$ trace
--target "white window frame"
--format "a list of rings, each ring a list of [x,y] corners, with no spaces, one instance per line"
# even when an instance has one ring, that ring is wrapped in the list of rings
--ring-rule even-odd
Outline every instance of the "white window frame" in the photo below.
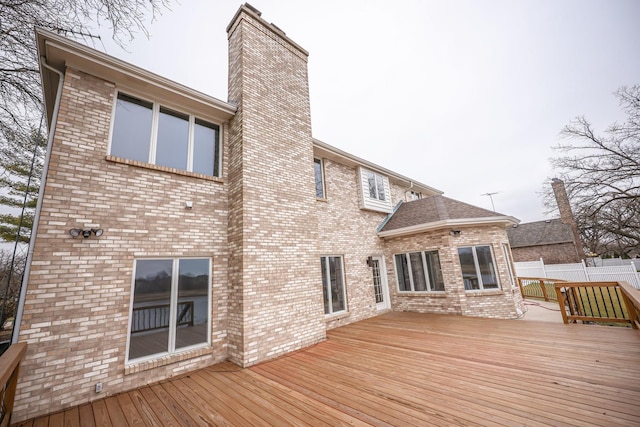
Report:
[[[161,108],[189,117],[188,124],[187,168],[183,170],[193,172],[193,158],[195,131],[195,123],[197,119],[217,127],[217,144],[217,152],[214,145],[214,173],[217,167],[218,175],[212,174],[207,176],[222,177],[222,143],[223,139],[222,132],[223,127],[214,121],[210,120],[184,112],[167,104],[161,104],[144,97],[134,95],[124,91],[116,91],[114,99],[107,152],[111,155],[113,137],[118,99],[120,94],[145,102],[152,104],[152,117],[149,147],[149,152],[148,163],[156,166],[156,159],[157,141],[160,111]],[[157,165],[158,166],[163,167],[163,165]]]
[[[509,245],[503,242],[502,246],[504,254],[510,281],[511,283],[511,288],[514,289],[518,287],[516,282],[515,275],[513,270],[513,266],[511,258],[511,251]]]
[[[319,163],[320,169],[320,175],[322,187],[322,196],[318,196],[317,191],[318,189],[316,185],[316,198],[323,200],[326,199],[326,190],[325,179],[324,164],[324,160],[321,158],[314,157],[314,178],[316,178],[315,173],[315,166],[318,162]]]
[[[321,263],[323,258],[327,259],[326,260],[324,265],[321,265],[321,268],[326,268],[327,275],[323,275],[328,279],[328,283],[322,282],[323,302],[324,305],[324,297],[325,289],[331,289],[330,276],[329,258],[336,258],[340,260],[342,277],[341,276],[342,284],[342,294],[344,301],[344,309],[339,311],[333,312],[333,302],[331,292],[327,292],[328,298],[328,303],[329,313],[325,312],[325,317],[329,317],[337,315],[348,312],[348,304],[346,290],[346,275],[345,268],[344,259],[342,255],[321,255]]]
[[[433,292],[440,293],[445,292],[445,289],[441,290],[436,290],[434,284],[432,284],[429,275],[428,265],[426,254],[428,252],[434,252],[438,254],[438,260],[440,263],[440,272],[442,270],[439,253],[437,250],[428,250],[424,251],[419,251],[405,252],[394,254],[394,266],[396,274],[398,293],[429,293]],[[427,289],[425,290],[416,290],[413,275],[410,254],[420,252],[425,282]],[[404,256],[409,270],[408,273],[410,286],[410,290],[404,290],[400,289],[400,269],[399,271],[396,256]],[[443,281],[444,283],[444,276]]]
[[[212,284],[212,262],[211,258],[203,257],[181,257],[177,258],[169,257],[155,257],[153,258],[138,258],[134,259],[130,298],[128,324],[126,349],[125,358],[125,365],[132,363],[138,363],[158,359],[164,356],[178,354],[195,349],[201,348],[205,348],[211,345],[212,311],[212,298],[211,294]],[[172,260],[171,293],[170,298],[169,339],[167,351],[153,354],[132,359],[129,359],[130,344],[134,303],[137,262],[148,260]],[[208,265],[207,306],[207,341],[186,347],[182,347],[176,350],[175,346],[176,340],[176,319],[178,300],[178,294],[179,264],[180,260],[189,260],[187,259],[200,260],[208,260]]]
[[[478,244],[480,245],[467,246],[459,247],[458,250],[462,249],[471,248],[476,272],[476,276],[478,277],[478,283],[479,289],[466,289],[465,287],[465,292],[493,291],[501,290],[501,285],[496,262],[496,259],[492,245],[488,244]],[[496,279],[497,285],[496,287],[485,288],[483,281],[476,248],[480,247],[489,247],[490,252],[493,263],[493,268]]]
[[[360,184],[359,188],[361,193],[360,208],[370,210],[381,212],[390,213],[393,211],[390,182],[388,177],[373,170],[362,167],[359,167],[358,173]],[[370,193],[369,182],[369,176],[372,176],[375,184],[375,193],[373,198]],[[381,199],[380,187],[381,183],[384,192]]]

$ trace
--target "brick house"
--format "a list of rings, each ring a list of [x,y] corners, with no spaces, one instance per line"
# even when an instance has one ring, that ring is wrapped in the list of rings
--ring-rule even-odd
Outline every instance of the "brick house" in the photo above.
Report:
[[[50,134],[43,182],[14,337],[29,344],[19,383],[13,421],[17,421],[147,384],[226,360],[246,367],[325,340],[327,330],[390,310],[400,310],[515,319],[523,303],[514,280],[506,227],[518,223],[516,219],[447,198],[440,191],[312,138],[306,52],[248,5],[241,6],[227,29],[229,41],[229,102],[221,101],[49,32],[36,32]]]
[[[512,251],[514,262],[537,261],[541,259],[548,264],[578,263],[585,259],[585,254],[578,228],[563,181],[554,177],[551,184],[561,218],[533,222],[529,223],[517,224],[507,229],[507,233]]]

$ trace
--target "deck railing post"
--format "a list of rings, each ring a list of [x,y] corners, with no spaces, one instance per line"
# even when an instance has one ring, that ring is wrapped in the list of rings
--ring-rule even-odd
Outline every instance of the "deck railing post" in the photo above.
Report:
[[[18,343],[10,346],[8,350],[0,357],[0,386],[4,390],[2,394],[2,400],[0,403],[0,427],[10,426],[10,424],[14,403],[20,364],[26,351],[27,343]]]
[[[565,295],[564,294],[561,287],[557,286],[556,285],[555,291],[556,289],[556,294],[559,305],[561,309],[561,313],[563,320],[563,324],[568,324],[568,320],[565,307],[566,307]]]
[[[548,296],[546,288],[546,284],[545,280],[540,280],[543,296],[545,301],[550,301]]]

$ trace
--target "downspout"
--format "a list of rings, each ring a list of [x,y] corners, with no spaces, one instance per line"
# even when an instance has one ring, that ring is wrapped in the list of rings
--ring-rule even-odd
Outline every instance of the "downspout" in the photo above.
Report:
[[[40,184],[38,199],[35,212],[29,244],[28,253],[21,288],[16,315],[14,321],[11,344],[17,343],[23,312],[29,278],[35,243],[46,183],[54,135],[54,131],[56,127],[64,80],[64,74],[46,63],[46,59],[41,56],[40,61],[41,66],[55,73],[59,76],[58,86],[51,123],[49,127],[49,132],[47,146]]]

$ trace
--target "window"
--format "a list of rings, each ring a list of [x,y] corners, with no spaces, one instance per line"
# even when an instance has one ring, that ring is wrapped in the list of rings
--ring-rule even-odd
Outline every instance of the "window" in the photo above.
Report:
[[[323,167],[323,163],[321,159],[314,159],[315,184],[316,196],[318,198],[325,198],[324,178]]]
[[[473,247],[463,247],[458,249],[459,256],[464,282],[465,290],[472,290],[495,289],[499,287],[492,251],[490,246],[475,246]]]
[[[417,200],[422,199],[422,193],[420,192],[410,191],[409,197],[409,201],[413,201]]]
[[[342,257],[336,256],[323,256],[321,259],[322,279],[323,283],[324,309],[326,315],[342,312],[346,310],[346,296],[344,282],[344,274],[343,270]]]
[[[199,259],[184,258],[180,259],[152,259],[136,260],[135,265],[128,353],[128,361],[152,356],[170,354],[196,346],[209,344],[210,302],[210,274],[211,268],[209,259]]]
[[[388,213],[392,212],[392,203],[390,193],[390,186],[388,177],[360,167],[361,191],[362,195],[361,208],[384,212]]]
[[[110,150],[110,155],[213,176],[220,176],[220,157],[219,126],[202,120],[190,115],[174,111],[163,106],[119,93],[117,97]]]
[[[398,254],[395,255],[395,262],[398,281],[399,291],[404,292],[444,291],[444,282],[438,252],[436,251],[427,251],[423,252],[418,252]]]
[[[386,200],[384,183],[384,179],[382,176],[370,171],[367,171],[367,178],[369,193],[369,198],[376,199],[382,201]]]
[[[514,273],[512,267],[511,257],[510,253],[511,253],[509,246],[507,244],[503,243],[502,245],[506,263],[507,263],[507,266],[509,277],[511,284],[511,288],[515,288],[517,287]]]

